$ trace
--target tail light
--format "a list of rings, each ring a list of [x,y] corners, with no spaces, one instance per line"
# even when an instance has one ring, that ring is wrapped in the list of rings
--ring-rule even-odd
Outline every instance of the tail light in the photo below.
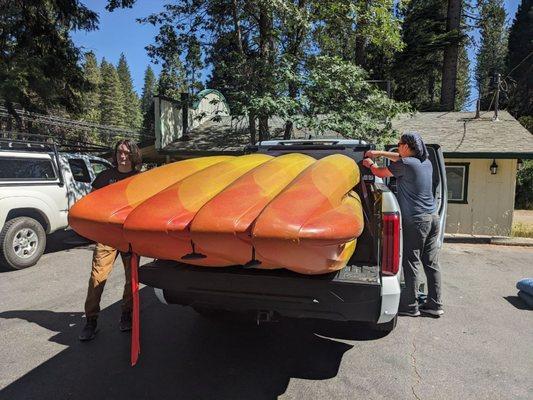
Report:
[[[382,220],[382,274],[388,276],[395,275],[399,272],[400,254],[400,218],[398,213],[394,212],[395,213],[383,213]]]

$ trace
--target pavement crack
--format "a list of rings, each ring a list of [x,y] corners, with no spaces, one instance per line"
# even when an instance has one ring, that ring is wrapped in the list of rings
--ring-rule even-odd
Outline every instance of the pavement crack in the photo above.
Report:
[[[419,385],[422,380],[422,378],[418,370],[417,364],[416,353],[416,349],[417,351],[415,340],[417,336],[418,331],[420,327],[420,323],[418,323],[417,326],[418,327],[417,331],[414,336],[413,334],[412,345],[412,351],[410,355],[411,359],[411,362],[413,370],[416,376],[416,382],[411,386],[412,392],[416,400],[421,400],[421,399],[416,392],[415,388]]]

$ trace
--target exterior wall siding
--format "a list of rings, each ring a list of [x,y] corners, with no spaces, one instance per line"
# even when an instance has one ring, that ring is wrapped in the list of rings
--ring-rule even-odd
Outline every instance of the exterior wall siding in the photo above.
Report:
[[[467,204],[449,203],[446,225],[446,232],[479,235],[505,236],[510,235],[514,208],[516,177],[516,159],[506,159],[496,160],[498,167],[497,174],[492,175],[489,168],[492,163],[492,159],[454,159],[445,159],[445,162],[456,163],[469,163]]]

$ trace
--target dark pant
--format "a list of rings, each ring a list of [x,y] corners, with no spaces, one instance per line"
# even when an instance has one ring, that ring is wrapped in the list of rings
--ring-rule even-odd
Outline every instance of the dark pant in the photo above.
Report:
[[[418,286],[418,277],[419,271],[423,268],[426,275],[428,287],[427,306],[434,309],[442,308],[441,293],[441,277],[438,259],[439,215],[423,214],[404,219],[402,226],[403,232],[403,261],[402,263],[405,281],[405,287],[401,292],[400,307],[401,311],[416,312],[418,309],[417,294]]]

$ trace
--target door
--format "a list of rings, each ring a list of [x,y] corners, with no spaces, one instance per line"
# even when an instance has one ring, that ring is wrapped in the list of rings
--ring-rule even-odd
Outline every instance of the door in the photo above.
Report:
[[[436,144],[426,144],[427,150],[428,148],[429,158],[433,167],[433,193],[437,204],[437,208],[440,219],[440,226],[439,247],[442,246],[446,224],[447,206],[447,187],[444,157],[440,145]],[[389,178],[387,183],[390,189],[396,194],[396,179],[392,177]],[[398,147],[394,146],[386,146],[386,151],[396,151]],[[386,166],[390,163],[388,159],[386,161]]]
[[[92,179],[91,175],[89,171],[89,167],[83,157],[77,157],[68,155],[70,156],[62,157],[66,167],[64,171],[65,183],[67,190],[69,210],[76,201],[77,201],[89,193],[92,189],[91,183]]]

